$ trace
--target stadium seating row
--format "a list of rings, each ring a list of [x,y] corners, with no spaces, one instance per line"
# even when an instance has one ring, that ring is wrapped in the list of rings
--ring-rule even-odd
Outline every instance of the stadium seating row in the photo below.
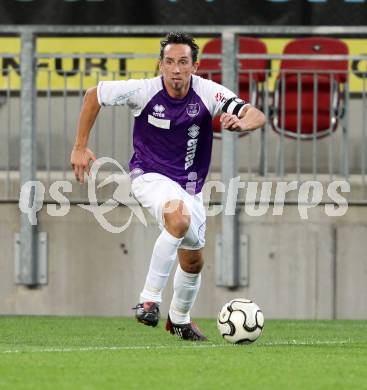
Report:
[[[333,133],[337,128],[339,123],[345,112],[345,93],[347,89],[348,75],[348,60],[344,57],[334,59],[331,55],[347,56],[349,52],[347,45],[339,39],[319,37],[294,39],[286,45],[283,52],[285,59],[281,60],[279,73],[276,78],[271,105],[271,125],[276,132],[287,137],[305,140],[319,139]],[[264,105],[264,85],[267,81],[270,73],[269,59],[263,58],[239,59],[238,66],[239,95],[242,99],[260,107]],[[221,79],[221,59],[205,58],[205,54],[221,54],[221,38],[215,38],[208,42],[203,49],[204,58],[200,62],[199,74],[220,83]],[[258,39],[250,37],[239,37],[239,54],[266,55],[267,51],[265,43]],[[221,129],[218,117],[213,122],[216,139],[221,137]]]

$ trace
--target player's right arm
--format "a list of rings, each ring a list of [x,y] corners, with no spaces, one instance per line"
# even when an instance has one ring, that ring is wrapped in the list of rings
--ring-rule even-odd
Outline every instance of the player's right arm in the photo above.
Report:
[[[87,90],[83,100],[83,104],[80,112],[75,143],[71,155],[71,164],[74,171],[75,177],[78,182],[84,183],[84,172],[89,173],[89,165],[91,161],[97,160],[94,154],[87,146],[91,129],[92,128],[100,109],[100,105],[97,98],[97,87],[94,87]]]
[[[83,184],[84,180],[84,172],[89,173],[89,164],[97,158],[87,146],[90,132],[100,110],[101,106],[113,106],[126,105],[131,109],[134,115],[139,115],[143,106],[146,102],[146,90],[145,85],[146,81],[130,79],[131,80],[107,81],[103,81],[99,83],[97,87],[88,89],[84,97],[83,103],[79,118],[75,143],[71,156],[71,164],[75,174],[76,180]]]

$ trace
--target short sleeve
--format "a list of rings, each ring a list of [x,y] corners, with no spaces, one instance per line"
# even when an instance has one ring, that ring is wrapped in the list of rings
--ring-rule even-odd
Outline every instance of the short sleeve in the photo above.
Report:
[[[222,85],[217,83],[210,80],[204,79],[200,77],[196,77],[195,82],[199,94],[202,98],[209,110],[212,116],[216,116],[224,112],[238,116],[241,112],[244,107],[250,104],[241,99],[233,92],[227,88]]]
[[[98,101],[101,106],[115,106],[126,105],[135,112],[139,112],[143,106],[145,101],[145,96],[144,81],[140,80],[130,79],[131,80],[107,81],[102,81],[98,83],[97,90],[97,95]]]
[[[238,116],[241,112],[244,107],[249,104],[240,98],[229,89],[217,83],[212,82],[213,93],[212,96],[214,103],[215,108],[214,111],[214,116],[224,112]]]

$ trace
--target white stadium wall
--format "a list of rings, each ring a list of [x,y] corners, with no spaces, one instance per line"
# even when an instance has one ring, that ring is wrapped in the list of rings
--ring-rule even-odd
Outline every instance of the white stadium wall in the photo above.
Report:
[[[242,209],[240,214],[241,232],[249,236],[249,286],[245,288],[231,289],[215,286],[215,237],[220,228],[220,217],[209,217],[202,287],[192,315],[198,317],[215,317],[224,302],[236,297],[249,297],[256,301],[264,311],[266,318],[323,319],[367,319],[367,260],[367,207],[351,206],[343,217],[334,218],[325,216],[324,206],[319,206],[309,211],[310,220],[302,221],[296,206],[286,206],[283,217],[272,216],[271,209],[264,217],[250,217]],[[13,242],[15,233],[19,231],[19,210],[17,204],[0,204],[0,233],[2,248],[0,255],[0,314],[65,315],[85,315],[130,316],[144,280],[152,247],[159,232],[149,217],[147,229],[135,217],[131,226],[121,234],[108,233],[98,224],[92,215],[76,206],[72,206],[69,215],[60,218],[50,217],[44,207],[40,214],[39,230],[48,234],[48,285],[32,289],[15,284]],[[128,208],[120,207],[113,212],[110,221],[116,225],[128,219]],[[167,312],[172,289],[172,280],[164,292],[163,315]]]

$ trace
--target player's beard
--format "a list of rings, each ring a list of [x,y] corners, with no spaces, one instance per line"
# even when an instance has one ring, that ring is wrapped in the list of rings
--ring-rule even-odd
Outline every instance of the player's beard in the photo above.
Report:
[[[179,91],[183,89],[184,84],[182,80],[172,80],[172,86],[174,90]]]

